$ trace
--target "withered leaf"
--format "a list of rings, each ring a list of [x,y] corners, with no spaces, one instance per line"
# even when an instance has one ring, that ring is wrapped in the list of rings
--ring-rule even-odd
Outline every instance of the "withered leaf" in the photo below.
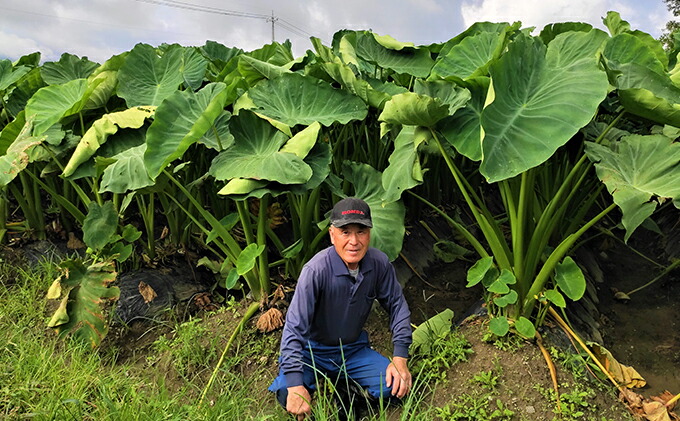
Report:
[[[67,248],[74,250],[85,248],[85,244],[80,240],[77,238],[73,232],[69,232],[68,236],[69,238],[67,242]]]
[[[143,281],[140,281],[138,285],[138,289],[146,304],[150,302],[157,297],[157,295],[154,289]]]

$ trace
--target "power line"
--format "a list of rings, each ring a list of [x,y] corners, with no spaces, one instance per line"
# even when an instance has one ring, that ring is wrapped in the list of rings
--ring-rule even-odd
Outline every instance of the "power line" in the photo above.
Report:
[[[209,13],[248,18],[263,19],[269,18],[268,15],[244,12],[229,10],[208,6],[204,6],[185,2],[170,0],[135,0],[141,2],[178,8],[189,10],[206,12]]]
[[[280,17],[275,16],[273,10],[271,15],[230,10],[210,6],[206,6],[177,0],[135,0],[135,1],[188,10],[231,16],[248,18],[261,19],[272,24],[272,42],[275,39],[274,30],[275,25],[295,35],[305,38],[315,36],[305,30]]]
[[[306,35],[311,37],[315,35],[311,34],[303,29],[289,22],[284,19],[279,17],[278,20],[282,21],[283,22],[289,26],[296,29],[302,33]]]
[[[124,28],[141,31],[163,34],[169,34],[167,33],[191,36],[191,34],[179,32],[149,29],[148,27],[144,27],[118,24],[113,24],[110,22],[94,21],[63,16],[59,16],[52,14],[50,14],[9,8],[2,6],[0,10],[4,10],[12,12],[45,17],[57,20],[63,20],[83,23],[96,26],[106,26],[114,28]]]

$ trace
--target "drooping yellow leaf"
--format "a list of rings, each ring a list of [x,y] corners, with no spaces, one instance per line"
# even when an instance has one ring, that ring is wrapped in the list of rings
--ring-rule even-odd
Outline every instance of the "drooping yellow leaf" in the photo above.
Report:
[[[640,388],[646,385],[645,379],[632,367],[620,364],[607,349],[600,345],[595,343],[590,343],[590,345],[594,354],[602,364],[609,372],[621,385],[632,388]]]
[[[55,279],[52,284],[48,290],[46,298],[49,299],[58,299],[61,295],[61,277],[60,277],[56,279]]]
[[[48,327],[56,328],[69,322],[70,318],[67,311],[67,307],[69,296],[67,293],[62,300],[58,309],[57,309],[48,323]]]

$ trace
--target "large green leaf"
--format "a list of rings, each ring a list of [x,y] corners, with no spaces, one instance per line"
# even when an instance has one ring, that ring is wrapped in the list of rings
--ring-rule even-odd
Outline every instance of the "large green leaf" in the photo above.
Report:
[[[11,60],[4,59],[0,61],[0,92],[2,92],[15,83],[31,70],[30,68],[25,66],[21,66],[13,67]]]
[[[389,94],[380,91],[376,89],[366,80],[357,78],[352,69],[337,58],[335,62],[323,63],[322,68],[329,76],[342,85],[343,88],[360,98],[372,107],[378,109],[382,109],[386,101],[390,98]]]
[[[60,266],[64,274],[55,282],[59,291],[65,291],[61,304],[47,325],[53,328],[62,336],[72,334],[75,339],[87,344],[94,348],[98,346],[108,331],[107,316],[103,311],[106,303],[117,300],[120,294],[118,287],[110,286],[115,280],[117,275],[114,266],[110,261],[85,267],[79,260],[66,260]]]
[[[292,44],[288,40],[283,43],[273,42],[271,44],[267,44],[260,48],[247,53],[250,56],[258,60],[267,62],[275,65],[282,66],[294,60],[292,49]]]
[[[25,117],[25,113],[21,111],[16,118],[4,127],[0,133],[0,156],[5,155],[8,149],[17,138],[21,132],[24,128],[26,123]]]
[[[88,82],[84,79],[77,79],[61,85],[48,86],[41,89],[33,95],[26,105],[26,119],[33,118],[33,134],[37,136],[45,132],[49,127],[58,122],[64,117],[77,113],[83,109],[84,104],[88,90]]]
[[[212,128],[215,121],[222,113],[225,105],[227,92],[223,83],[211,83],[196,93],[188,91],[178,91],[170,96],[157,108],[154,121],[147,131],[147,149],[145,153],[145,162],[150,176],[154,179],[158,176],[167,164],[182,156],[187,149],[203,137],[208,130]]]
[[[401,251],[405,229],[404,225],[405,207],[401,201],[386,203],[381,199],[385,194],[381,180],[381,173],[369,165],[351,162],[344,162],[343,167],[343,174],[346,180],[354,186],[355,196],[364,199],[370,206],[373,225],[371,233],[371,245],[385,252],[391,260],[395,260]]]
[[[307,182],[312,175],[312,171],[302,158],[294,153],[281,151],[281,148],[290,140],[287,136],[253,113],[243,109],[238,116],[233,116],[231,120],[231,132],[234,137],[234,145],[219,154],[211,164],[210,172],[217,180],[229,180],[235,178],[245,178],[276,181],[283,184],[299,184]]]
[[[393,202],[400,199],[403,192],[416,186],[423,182],[423,173],[418,156],[418,148],[420,144],[430,138],[430,132],[424,129],[413,126],[404,126],[394,141],[394,150],[389,159],[389,164],[382,174],[382,185],[385,190],[385,195],[382,199],[386,202]]]
[[[575,31],[588,32],[594,28],[591,24],[580,22],[559,22],[546,25],[541,31],[539,35],[545,44],[547,44],[555,38],[556,36],[565,32]]]
[[[107,60],[104,64],[93,71],[88,78],[88,83],[97,85],[89,97],[85,105],[84,109],[98,109],[106,106],[118,84],[118,71],[125,62],[128,52],[121,53],[123,54],[113,56]]]
[[[63,53],[58,62],[45,62],[41,68],[41,74],[44,81],[49,85],[63,84],[76,79],[88,78],[98,66],[100,65],[87,59],[87,57],[80,58],[74,55],[67,53]]]
[[[33,68],[18,81],[16,83],[5,101],[5,111],[12,116],[17,116],[20,112],[25,110],[25,107],[29,100],[38,90],[46,85],[41,76],[40,75],[40,68]]]
[[[110,135],[114,134],[121,128],[138,128],[142,126],[147,118],[152,118],[156,107],[133,107],[123,111],[106,114],[92,124],[92,125],[83,136],[77,147],[63,171],[63,176],[67,177],[71,175],[79,165],[86,161],[97,152],[101,145],[105,143]]]
[[[198,143],[202,144],[209,148],[213,149],[217,151],[221,151],[229,147],[233,144],[234,140],[229,128],[229,122],[231,117],[231,113],[227,111],[222,111],[218,117],[214,121],[212,128],[207,131],[198,141]]]
[[[146,144],[143,144],[127,149],[111,157],[117,161],[107,167],[102,175],[101,186],[101,190],[116,193],[123,193],[136,190],[153,185],[154,181],[149,177],[144,164],[144,154],[146,150]]]
[[[259,81],[263,79],[274,79],[285,73],[290,73],[290,70],[284,67],[261,61],[247,55],[240,55],[238,63],[238,69],[250,86],[254,86]]]
[[[461,154],[472,160],[477,161],[482,160],[482,154],[481,137],[482,133],[481,126],[481,117],[485,103],[490,81],[488,77],[475,77],[460,83],[470,92],[471,98],[463,109],[459,109],[456,113],[451,116],[445,118],[438,123],[436,127],[450,144]]]
[[[185,85],[194,91],[198,90],[203,83],[208,64],[208,61],[201,54],[197,48],[191,47],[184,47],[181,61],[180,71]]]
[[[398,50],[388,48],[383,45],[376,39],[377,35],[367,32],[358,32],[356,36],[356,43],[355,50],[357,55],[368,62],[373,63],[385,69],[389,69],[396,72],[423,78],[428,76],[432,67],[434,62],[430,56],[429,50],[425,48],[414,48],[404,46]]]
[[[496,33],[500,35],[506,33],[511,33],[520,29],[521,22],[516,22],[512,25],[510,25],[506,22],[501,22],[499,23],[486,21],[488,22],[478,22],[474,23],[464,31],[459,34],[442,45],[439,52],[439,56],[446,56],[450,50],[467,38],[486,32]]]
[[[25,169],[29,162],[28,152],[34,147],[42,142],[42,139],[31,136],[31,123],[27,122],[23,127],[21,131],[13,142],[8,148],[5,154],[0,157],[0,187],[7,186],[19,173]]]
[[[389,124],[398,124],[415,126],[432,127],[439,121],[449,115],[449,105],[436,98],[411,92],[394,95],[390,100],[386,102],[383,110],[378,119]]]
[[[184,80],[181,69],[182,65],[183,48],[172,48],[168,50],[160,57],[154,48],[146,44],[137,44],[130,52],[125,63],[121,68],[118,76],[119,82],[118,95],[124,99],[129,107],[144,105],[160,105],[163,100],[173,94]]]
[[[295,73],[284,74],[273,80],[263,80],[247,92],[251,99],[257,107],[256,111],[292,127],[299,124],[309,125],[317,121],[327,127],[335,122],[345,124],[352,120],[363,120],[367,114],[367,106],[361,99],[343,90],[335,89],[325,82]]]
[[[415,82],[414,91],[416,94],[425,95],[434,98],[436,98],[444,104],[448,105],[448,114],[453,115],[460,109],[466,106],[471,97],[469,90],[454,83],[448,80],[441,80],[425,81],[420,79]]]
[[[306,183],[302,184],[289,184],[285,185],[274,182],[269,182],[265,180],[259,180],[235,178],[230,180],[224,188],[217,193],[227,195],[236,200],[241,200],[252,197],[257,198],[262,198],[266,193],[275,197],[288,192],[296,194],[303,194],[320,186],[327,178],[330,172],[330,166],[332,158],[330,145],[326,143],[319,143],[318,141],[304,159],[304,161],[312,170],[312,175]]]
[[[571,300],[576,301],[582,298],[586,290],[586,280],[580,268],[571,257],[567,256],[564,259],[562,263],[557,264],[555,271],[555,280],[561,291],[565,293]]]
[[[652,48],[640,38],[628,33],[623,33],[610,39],[603,53],[610,81],[616,88],[622,104],[628,112],[651,120],[661,124],[680,125],[680,89],[673,82],[666,72],[664,63],[659,60],[658,56]]]
[[[451,332],[452,322],[454,314],[451,309],[445,309],[445,310],[432,317],[417,327],[413,332],[413,341],[410,349],[410,353],[413,354],[419,351],[422,354],[427,355],[430,351],[432,345],[436,339],[443,338]]]
[[[107,202],[100,206],[97,202],[91,201],[88,207],[88,213],[83,223],[83,240],[88,247],[94,250],[100,250],[105,246],[116,232],[118,224],[118,216],[112,201]]]
[[[607,36],[602,31],[594,30],[588,33],[574,32],[560,34],[546,48],[539,38],[532,38],[519,34],[508,48],[508,52],[490,67],[493,92],[486,101],[491,103],[483,110],[482,119],[484,134],[482,144],[483,158],[480,170],[490,183],[510,178],[544,162],[592,119],[600,103],[606,96],[609,85],[605,73],[598,68],[598,52]]]
[[[652,135],[648,136],[633,135],[622,138],[610,148],[590,142],[586,143],[586,152],[589,158],[594,161],[598,177],[603,181],[612,195],[615,203],[620,207],[623,214],[622,222],[626,230],[625,239],[626,241],[638,226],[653,213],[658,203],[667,198],[672,198],[675,207],[680,208],[680,144],[662,135]]]
[[[449,50],[445,56],[440,56],[432,69],[432,73],[443,78],[454,76],[463,79],[476,76],[486,76],[489,63],[499,55],[504,45],[505,33],[487,32],[482,32],[472,36],[466,37],[458,44]]]

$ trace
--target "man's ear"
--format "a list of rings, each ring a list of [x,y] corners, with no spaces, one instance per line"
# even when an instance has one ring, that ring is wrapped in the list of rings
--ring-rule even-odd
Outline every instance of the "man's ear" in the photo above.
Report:
[[[328,226],[330,227],[328,228],[330,240],[332,245],[334,245],[334,236],[332,230],[333,227],[332,226]]]

